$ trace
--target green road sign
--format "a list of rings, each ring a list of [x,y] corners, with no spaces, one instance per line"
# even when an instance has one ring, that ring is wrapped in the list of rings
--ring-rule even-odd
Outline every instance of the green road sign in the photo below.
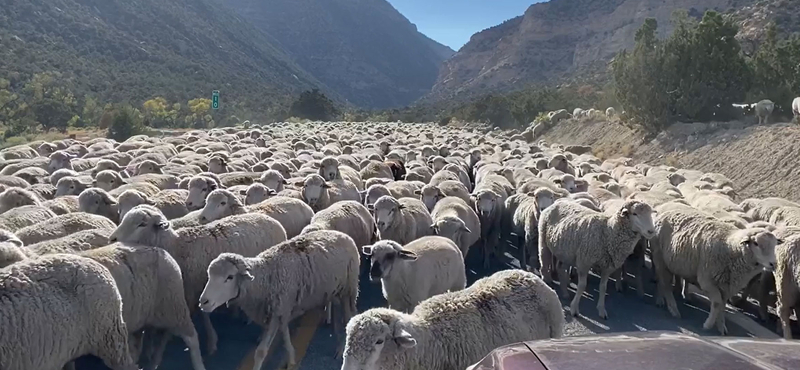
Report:
[[[216,110],[219,109],[220,105],[220,96],[219,91],[215,90],[213,91],[212,92],[212,102],[211,107]]]

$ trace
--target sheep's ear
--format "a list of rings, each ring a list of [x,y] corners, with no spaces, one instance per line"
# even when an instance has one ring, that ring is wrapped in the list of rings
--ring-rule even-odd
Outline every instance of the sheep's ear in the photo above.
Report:
[[[11,238],[6,241],[9,242],[17,246],[18,247],[22,248],[24,244],[22,241],[16,238]]]
[[[326,181],[324,184],[323,182],[322,188],[325,188],[326,189],[331,187]]]
[[[419,189],[418,189],[414,191],[414,194],[417,195],[421,195],[422,193],[423,192]]]
[[[293,184],[293,185],[297,187],[304,187],[304,181],[298,181]]]
[[[157,226],[160,229],[165,230],[169,229],[171,225],[170,224],[168,221],[162,221],[158,223]]]
[[[397,344],[403,348],[408,349],[413,348],[417,344],[416,340],[412,337],[410,333],[409,333],[403,329],[399,329],[399,331],[395,333],[394,339]]]
[[[374,204],[367,204],[368,211],[369,209],[371,212],[375,210]]]
[[[92,187],[96,187],[97,185],[97,180],[92,180],[92,184],[91,182]]]
[[[743,238],[741,242],[740,241],[741,246],[746,247],[751,243],[751,237],[749,236],[747,236]]]
[[[398,257],[403,260],[410,260],[412,261],[417,259],[418,257],[414,252],[402,249],[398,251]]]
[[[274,189],[268,188],[267,194],[270,196],[274,196],[278,194]]]
[[[438,234],[438,227],[436,223],[434,223],[430,225],[430,228],[433,234],[436,235]]]
[[[467,226],[462,224],[459,229],[464,232],[469,233],[471,233],[471,231]]]
[[[784,242],[784,240],[782,239],[777,239],[777,244],[783,244]]]
[[[401,204],[399,206],[398,204],[398,209],[403,210],[401,209],[406,209],[407,207],[405,205]]]
[[[283,179],[282,182],[285,186],[286,185],[288,184],[288,181],[285,179]]]
[[[628,217],[629,213],[628,209],[626,208],[622,208],[620,211],[620,215],[623,217]]]
[[[241,271],[240,275],[245,278],[251,280],[251,281],[254,280],[254,277],[251,275],[249,270],[246,270],[242,272]]]
[[[371,245],[367,245],[362,247],[362,252],[364,255],[371,256],[372,254],[372,247]]]
[[[240,195],[246,195],[247,190],[246,188],[244,189],[240,189],[239,192]]]

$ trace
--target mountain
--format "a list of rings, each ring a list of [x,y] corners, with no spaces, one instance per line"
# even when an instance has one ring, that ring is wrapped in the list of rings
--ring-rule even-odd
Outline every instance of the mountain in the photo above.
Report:
[[[693,17],[700,17],[708,9],[726,12],[759,4],[755,9],[762,9],[764,3],[784,3],[773,12],[756,10],[742,13],[741,18],[747,18],[748,14],[785,14],[787,9],[793,9],[791,14],[797,14],[795,0],[552,0],[530,6],[523,15],[473,35],[468,43],[444,63],[429,98],[437,100],[465,98],[493,91],[506,91],[540,83],[553,84],[578,76],[600,76],[605,74],[608,63],[621,49],[633,47],[635,33],[647,18],[657,18],[660,34],[663,38],[673,30],[670,20],[675,10],[684,9]],[[793,20],[788,15],[781,15],[782,19]],[[760,23],[755,23],[752,29],[757,30]]]
[[[218,0],[263,31],[277,39],[281,47],[289,53],[295,62],[328,86],[356,105],[371,108],[383,108],[407,105],[428,93],[436,80],[441,63],[453,54],[452,50],[426,37],[407,19],[385,0]]]
[[[326,89],[324,85],[298,65],[281,49],[277,42],[213,0],[4,0],[0,12],[0,77],[9,79],[12,86],[22,84],[34,74],[49,71],[58,72],[73,85],[73,91],[80,99],[85,93],[105,101],[118,102],[122,101],[141,102],[154,96],[163,96],[171,101],[183,102],[198,97],[210,97],[212,90],[221,90],[223,105],[235,101],[261,108],[313,87]]]

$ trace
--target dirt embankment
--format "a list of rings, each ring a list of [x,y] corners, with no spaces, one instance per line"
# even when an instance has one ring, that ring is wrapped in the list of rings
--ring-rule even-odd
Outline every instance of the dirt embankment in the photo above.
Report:
[[[649,164],[666,164],[681,168],[687,168],[724,174],[735,183],[739,198],[776,196],[800,202],[800,126],[787,123],[780,123],[765,125],[754,125],[749,121],[743,122],[676,124],[652,140],[644,140],[642,135],[618,123],[604,120],[582,121],[563,121],[544,134],[544,139],[555,143],[591,145],[597,157],[606,158],[627,156]]]

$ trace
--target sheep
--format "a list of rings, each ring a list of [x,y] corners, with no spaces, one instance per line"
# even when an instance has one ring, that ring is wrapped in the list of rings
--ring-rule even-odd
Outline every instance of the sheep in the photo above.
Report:
[[[538,263],[538,221],[542,212],[554,203],[556,199],[555,194],[549,189],[545,187],[541,187],[530,193],[527,193],[514,210],[511,215],[512,229],[520,241],[517,245],[521,250],[520,266],[524,269],[529,271],[527,265],[534,266],[535,270],[542,268]]]
[[[796,122],[800,122],[800,97],[796,97],[792,102],[792,104],[793,120]]]
[[[136,175],[153,174],[163,174],[162,170],[165,164],[158,163],[152,160],[144,160],[136,164],[134,172]],[[118,169],[117,172],[121,172]]]
[[[382,240],[393,240],[403,245],[423,236],[430,235],[430,226],[432,222],[431,216],[424,204],[419,200],[411,198],[406,198],[396,199],[390,196],[382,196],[375,203],[372,208],[375,220]]]
[[[287,183],[286,179],[281,175],[281,173],[275,170],[266,170],[261,176],[259,181],[262,184],[278,193],[284,190],[284,187]]]
[[[226,189],[218,189],[209,193],[205,206],[200,214],[200,223],[204,224],[233,215],[249,213],[261,213],[274,219],[282,225],[288,238],[299,235],[302,230],[311,220],[314,214],[310,206],[300,200],[293,198],[278,196],[270,198],[260,203],[245,207],[234,194]]]
[[[119,217],[120,219],[133,208],[141,204],[146,204],[154,206],[160,210],[169,220],[185,216],[189,211],[186,205],[186,200],[188,196],[188,191],[180,189],[169,189],[163,190],[151,197],[149,197],[140,191],[133,189],[129,189],[121,193],[117,198],[119,211]]]
[[[102,189],[98,188],[90,188],[85,190],[78,196],[79,210],[82,212],[103,216],[116,223],[120,221],[120,216],[118,204],[118,200]]]
[[[72,253],[101,247],[109,244],[108,239],[114,229],[112,228],[100,228],[96,229],[90,229],[76,232],[62,237],[39,242],[31,245],[26,245],[26,249],[31,251],[36,255],[41,255],[59,253]]]
[[[790,236],[775,248],[775,252],[776,262],[774,274],[777,299],[776,309],[780,321],[784,339],[792,339],[792,333],[790,325],[790,318],[792,309],[798,306],[798,302],[800,302],[800,234],[796,234]]]
[[[109,367],[116,370],[132,370],[137,368],[129,353],[128,330],[123,318],[123,311],[120,293],[112,275],[103,265],[86,258],[65,254],[58,254],[19,262],[0,270],[0,312],[4,313],[0,318],[0,325],[3,329],[0,344],[3,354],[0,358],[0,368],[25,370],[60,369],[67,363],[80,356],[90,354],[97,356]]]
[[[68,195],[79,195],[83,191],[93,186],[91,178],[77,177],[70,176],[66,176],[61,178],[57,181],[55,197],[58,197]]]
[[[616,117],[616,111],[614,107],[608,107],[605,112],[606,117],[609,118],[613,118],[615,115]]]
[[[657,237],[650,241],[652,259],[658,281],[656,304],[663,307],[665,300],[669,311],[676,318],[681,317],[670,286],[674,276],[689,281],[698,283],[700,288],[707,294],[711,302],[711,309],[708,317],[703,326],[707,330],[715,326],[723,336],[727,333],[724,315],[724,307],[729,298],[745,287],[763,268],[773,271],[776,261],[775,248],[779,241],[771,232],[760,228],[739,229],[734,226],[718,220],[690,207],[668,203],[656,209],[659,213],[656,225]]]
[[[359,191],[364,191],[364,185],[358,172],[351,168],[346,166],[340,166],[339,162],[335,157],[327,156],[321,161],[318,173],[321,176],[327,181],[340,180],[347,180],[354,184]]]
[[[313,215],[308,225],[304,227],[301,233],[302,234],[320,230],[335,230],[345,233],[353,239],[357,246],[363,246],[377,242],[380,238],[376,223],[368,209],[359,203],[354,201],[342,201],[336,203],[325,209]]]
[[[254,183],[247,187],[245,192],[245,196],[244,205],[251,205],[259,203],[265,200],[278,194],[276,191],[260,183]]]
[[[15,234],[27,245],[66,236],[75,232],[91,229],[106,228],[112,229],[116,227],[115,223],[103,216],[82,212],[76,212],[63,215],[59,215],[15,231]]]
[[[379,161],[371,160],[366,166],[362,168],[359,174],[362,180],[366,181],[366,180],[377,177],[386,179],[395,180],[395,176],[390,165],[386,163]]]
[[[249,319],[264,327],[265,331],[255,353],[253,369],[257,370],[261,368],[273,340],[280,329],[287,354],[287,361],[290,368],[296,364],[294,348],[290,340],[289,323],[307,311],[336,302],[341,309],[343,322],[348,322],[356,311],[360,257],[359,252],[352,239],[342,232],[326,230],[307,233],[285,241],[251,258],[233,253],[222,253],[208,265],[208,282],[199,300],[201,310],[207,313],[226,303],[235,305],[243,310]],[[337,350],[337,358],[343,350],[343,342]]]
[[[423,186],[417,193],[420,197],[420,199],[426,206],[430,210],[432,210],[439,200],[448,196],[455,196],[462,199],[471,206],[473,206],[473,201],[466,187],[461,182],[460,181],[449,181],[443,181],[436,186],[428,185]]]
[[[27,182],[32,185],[44,183],[49,179],[50,174],[45,170],[41,168],[37,167],[28,167],[19,170],[12,175],[21,178]]]
[[[433,234],[449,238],[456,243],[464,258],[466,258],[470,247],[479,241],[481,226],[479,218],[476,212],[468,204],[458,197],[443,197],[436,205],[431,213],[432,222],[431,227]]]
[[[537,339],[560,338],[563,332],[564,318],[560,302],[555,292],[532,273],[516,270],[504,270],[479,280],[464,290],[436,295],[418,304],[412,314],[405,314],[388,308],[373,308],[353,317],[347,325],[343,370],[376,369],[390,370],[413,369],[442,370],[463,369],[475,363],[497,347],[517,342]]]
[[[65,169],[61,169],[56,171],[51,174],[49,179],[50,183],[51,184],[55,186],[61,178],[66,177],[77,177],[81,175],[77,172],[73,170]]]
[[[501,252],[496,250],[498,246],[502,228],[502,215],[504,214],[505,202],[507,194],[503,189],[496,186],[491,186],[497,184],[489,180],[489,184],[478,184],[472,196],[475,210],[479,217],[481,228],[481,235],[483,254],[483,265],[488,270],[492,253],[500,256]]]
[[[95,182],[94,186],[98,187],[110,192],[124,185],[149,184],[161,190],[168,189],[178,189],[179,181],[177,177],[173,175],[169,175],[153,173],[139,175],[125,179],[119,173],[108,170],[98,172],[95,178]]]
[[[588,274],[591,268],[599,268],[601,276],[597,308],[599,317],[607,320],[608,314],[605,308],[605,297],[609,275],[619,269],[632,252],[641,237],[648,239],[655,237],[651,207],[645,203],[629,199],[612,215],[596,212],[569,201],[557,201],[541,213],[538,226],[539,236],[539,252],[542,277],[549,282],[554,257],[561,263],[577,268],[579,280],[575,296],[570,305],[571,314],[576,317],[579,313],[579,304],[586,287]],[[558,273],[562,294],[566,297],[569,280],[566,270],[559,268]]]
[[[21,188],[12,187],[0,192],[0,213],[4,213],[14,208],[29,205],[37,205],[41,206],[42,201],[36,194],[28,190]]]
[[[386,185],[378,184],[373,184],[366,189],[362,194],[363,202],[365,206],[369,206],[374,205],[378,198],[382,196],[387,195],[392,196],[391,192]]]
[[[775,104],[771,100],[765,99],[760,101],[755,104],[755,113],[758,119],[758,124],[768,124],[768,119],[770,115],[773,111]]]
[[[234,215],[206,225],[174,229],[168,220],[157,208],[147,205],[138,205],[128,212],[109,238],[109,242],[118,242],[143,245],[163,248],[176,260],[182,273],[186,303],[190,309],[194,310],[207,279],[205,271],[213,259],[221,253],[233,252],[248,256],[254,256],[281,242],[286,240],[286,233],[282,226],[272,218],[259,214]],[[211,325],[208,315],[203,315],[204,325],[206,329],[208,354],[216,353],[217,341],[216,333]]]
[[[48,220],[56,216],[56,214],[47,207],[32,205],[14,208],[1,214],[0,215],[0,229],[4,229],[13,232],[15,232],[21,229],[41,221]]]
[[[121,175],[125,176],[125,168],[116,162],[112,160],[106,159],[100,159],[92,170],[91,173],[92,177],[96,177],[98,173],[105,170],[109,170],[120,173]],[[57,171],[62,171],[61,169]],[[52,175],[51,176],[55,175],[55,173]]]
[[[361,196],[356,187],[352,183],[338,180],[326,182],[322,177],[316,174],[305,176],[304,180],[296,182],[294,186],[302,187],[302,196],[304,200],[316,212],[325,208],[339,201],[348,200],[361,201]]]
[[[186,200],[186,206],[189,211],[201,210],[205,205],[205,199],[210,192],[219,188],[220,184],[218,180],[208,176],[197,175],[191,178],[188,185],[189,194]]]

